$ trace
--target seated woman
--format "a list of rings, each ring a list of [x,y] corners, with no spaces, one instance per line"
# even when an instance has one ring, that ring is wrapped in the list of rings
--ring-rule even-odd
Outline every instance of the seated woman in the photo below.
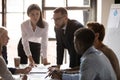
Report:
[[[3,60],[2,53],[2,47],[7,44],[9,39],[7,30],[3,27],[0,27],[0,76],[1,76],[3,80],[15,80],[12,75],[11,73],[8,69],[4,59]],[[26,78],[22,78],[22,80],[28,80]],[[24,77],[24,76],[23,75],[23,77]],[[26,76],[25,75],[25,77],[26,77]]]
[[[12,75],[8,69],[4,59],[3,59],[2,55],[2,51],[1,50],[3,45],[7,44],[7,43],[9,39],[7,30],[4,28],[0,27],[0,49],[1,47],[0,52],[0,66],[1,64],[0,71],[0,75],[3,79],[4,80],[14,80],[14,77],[13,79]]]

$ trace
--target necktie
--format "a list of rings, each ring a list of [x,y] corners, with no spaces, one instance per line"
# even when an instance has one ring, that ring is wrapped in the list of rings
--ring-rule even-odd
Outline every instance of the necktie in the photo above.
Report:
[[[63,28],[62,30],[63,34],[65,34],[65,30]]]

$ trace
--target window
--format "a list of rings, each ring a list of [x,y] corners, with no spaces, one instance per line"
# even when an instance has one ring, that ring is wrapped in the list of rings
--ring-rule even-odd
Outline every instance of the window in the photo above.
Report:
[[[44,18],[46,19],[49,24],[49,38],[55,38],[55,35],[53,29],[54,31],[54,24],[52,19],[51,19],[53,15],[53,10],[57,7],[66,7],[68,10],[68,15],[70,19],[75,19],[79,21],[83,24],[84,24],[89,20],[90,6],[90,0],[74,0],[76,1],[70,0],[18,0],[20,1],[14,0],[7,0],[6,2],[6,6],[8,6],[4,8],[6,8],[6,17],[4,17],[6,21],[4,23],[9,30],[10,30],[9,33],[10,31],[10,36],[17,33],[16,37],[17,41],[21,36],[20,25],[24,20],[28,19],[28,17],[26,13],[27,9],[30,4],[35,3],[39,5],[42,10],[43,14],[44,14]],[[1,16],[2,11],[0,11],[0,21],[2,26],[2,14]],[[2,1],[5,1],[3,0],[1,1],[0,2],[2,5]],[[0,6],[1,9],[0,10],[2,10],[2,6]],[[12,37],[11,39],[13,39]],[[19,31],[16,31],[17,30]]]
[[[27,12],[26,14],[28,6],[33,3],[35,3],[39,5],[41,8],[41,2],[38,0],[18,0],[20,1],[14,0],[7,0],[7,12],[6,17],[7,15],[6,23],[7,21],[6,26],[7,27],[9,31],[10,41],[14,40],[17,41],[16,43],[18,43],[19,40],[21,36],[21,30],[20,26],[23,21],[27,19],[28,19]]]
[[[96,15],[90,16],[89,16],[94,9],[91,5],[93,5],[91,1],[97,1],[95,0],[0,0],[0,25],[2,25],[8,28],[9,35],[10,39],[8,45],[9,49],[8,47],[8,51],[10,54],[8,55],[12,57],[9,58],[16,56],[14,55],[17,55],[17,45],[19,40],[21,36],[21,31],[20,26],[23,21],[27,19],[28,19],[27,12],[26,14],[27,9],[30,4],[35,3],[39,5],[42,10],[43,14],[44,17],[49,24],[49,31],[48,33],[49,39],[55,39],[54,26],[54,22],[52,18],[53,16],[53,10],[57,7],[66,7],[68,10],[68,17],[71,19],[75,19],[79,21],[83,24],[84,24],[89,20],[90,20],[91,17],[93,17],[92,19],[92,21],[94,17],[96,17]],[[50,46],[54,46],[55,47],[55,43],[54,42],[51,42],[49,44]],[[14,49],[14,52],[10,50],[11,48]],[[55,50],[55,48],[52,50],[51,48],[50,51],[51,49],[53,53]],[[4,4],[1,3],[5,2],[4,3]],[[52,44],[54,43],[54,45]],[[2,12],[3,11],[5,12]]]
[[[61,6],[65,7],[65,1],[67,0],[45,0],[45,7],[61,7]],[[58,3],[59,3],[59,4],[58,5]]]
[[[9,42],[7,46],[8,46],[8,52],[11,54],[7,54],[12,57],[13,57],[17,55],[17,49],[18,41],[20,40],[21,36],[21,27],[20,27],[22,22],[26,20],[27,19],[28,19],[27,13],[27,9],[29,5],[34,3],[39,5],[41,9],[41,0],[7,0],[5,4],[6,4],[6,9],[5,7],[6,11],[6,16],[5,20],[6,20],[4,23],[5,27],[7,27],[10,39],[9,38]],[[14,49],[14,51],[9,50],[11,49]]]
[[[0,26],[2,26],[2,0],[0,0]]]
[[[74,0],[76,1],[70,0],[45,0],[43,4],[44,4],[43,7],[43,11],[45,14],[44,15],[46,16],[44,16],[49,24],[49,29],[50,27],[49,32],[49,38],[55,38],[54,29],[54,24],[51,18],[53,17],[53,10],[57,7],[66,7],[68,10],[68,17],[71,19],[75,19],[82,23],[83,24],[84,24],[89,20],[89,16],[87,15],[89,15],[90,7],[90,0]]]

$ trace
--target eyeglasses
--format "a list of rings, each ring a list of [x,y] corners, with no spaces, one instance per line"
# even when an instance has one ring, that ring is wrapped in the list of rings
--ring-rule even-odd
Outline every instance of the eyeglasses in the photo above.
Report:
[[[58,21],[62,19],[62,18],[66,16],[63,16],[58,18],[54,18],[53,17],[54,21]]]

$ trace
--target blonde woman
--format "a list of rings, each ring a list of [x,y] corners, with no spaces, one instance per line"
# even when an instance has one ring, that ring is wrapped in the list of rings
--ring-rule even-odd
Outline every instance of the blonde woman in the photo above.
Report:
[[[9,71],[4,60],[2,56],[2,52],[1,49],[2,51],[2,46],[7,44],[9,39],[7,30],[5,28],[1,27],[0,28],[0,75],[3,79],[4,80],[14,80],[14,78],[13,78],[11,73]]]
[[[0,80],[2,77],[2,80],[15,80],[12,76],[12,75],[8,68],[7,67],[6,63],[3,57],[2,56],[2,47],[5,45],[7,45],[9,39],[8,34],[8,30],[7,32],[6,28],[2,27],[0,27],[0,78],[1,76]],[[24,75],[22,78],[22,80],[27,80],[26,76]],[[31,68],[27,69],[29,68],[26,69],[30,70],[28,72],[32,69]],[[21,69],[17,70],[18,71]]]

